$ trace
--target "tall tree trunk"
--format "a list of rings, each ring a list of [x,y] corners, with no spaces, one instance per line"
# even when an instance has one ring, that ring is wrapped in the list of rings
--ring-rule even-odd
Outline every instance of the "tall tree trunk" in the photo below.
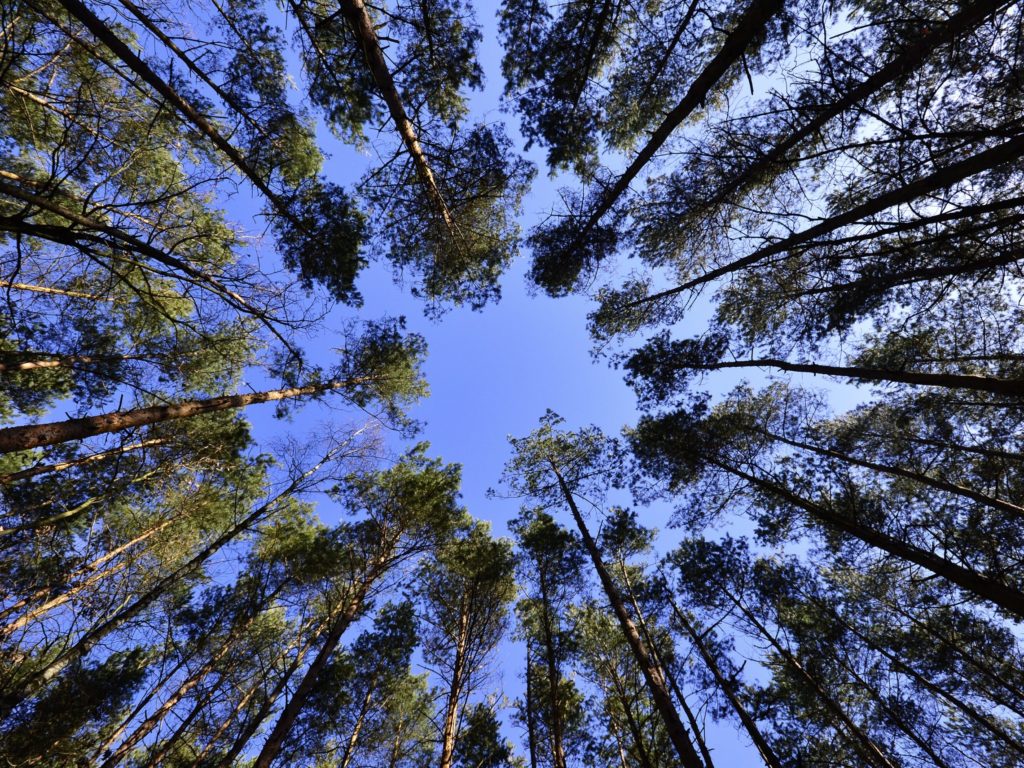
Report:
[[[376,677],[374,677],[369,684],[361,706],[360,711],[349,738],[346,743],[344,752],[339,763],[339,768],[348,768],[354,756],[358,742],[366,717],[370,710],[374,693],[376,688]]]
[[[542,607],[542,626],[544,634],[544,644],[548,683],[548,698],[551,716],[552,761],[554,768],[565,768],[566,764],[564,745],[563,725],[559,692],[560,672],[556,652],[554,635],[551,624],[550,605],[544,569],[542,565],[538,570]]]
[[[766,24],[785,5],[781,0],[754,0],[743,13],[715,56],[692,82],[687,92],[679,103],[665,116],[661,123],[651,134],[647,142],[636,155],[628,167],[602,195],[598,204],[579,231],[570,250],[579,247],[588,232],[593,229],[610,210],[673,133],[691,114],[694,110],[705,103],[713,87],[745,53],[752,43],[763,31]]]
[[[967,4],[945,21],[938,24],[931,23],[921,28],[918,38],[897,49],[898,53],[874,73],[858,83],[848,85],[841,90],[841,98],[829,104],[814,106],[812,117],[735,175],[704,205],[710,209],[716,208],[723,203],[787,162],[787,155],[801,143],[819,133],[831,120],[854,107],[911,72],[938,49],[969,33],[1001,8],[1010,4],[1005,0],[984,0]]]
[[[362,0],[340,0],[339,7],[364,55],[368,69],[388,109],[400,137],[412,161],[432,207],[443,222],[450,235],[456,238],[456,226],[421,145],[415,129],[407,113],[384,56],[372,21]]]
[[[109,561],[171,525],[175,520],[166,520],[99,557],[77,571],[70,574],[66,577],[65,587],[73,580],[88,573],[94,573],[83,582],[70,588],[52,598],[45,605],[32,609],[29,613],[0,629],[0,638],[6,637],[39,616],[71,599],[85,589],[99,581],[95,572]],[[53,593],[57,589],[53,586],[48,586],[24,598],[0,612],[0,617],[6,616],[30,603]],[[117,571],[111,568],[103,572],[103,577]]]
[[[321,675],[334,654],[342,636],[358,615],[364,604],[365,596],[376,576],[367,573],[366,579],[358,588],[356,593],[343,604],[332,622],[319,651],[310,664],[281,714],[253,764],[253,768],[268,768],[277,756]]]
[[[810,443],[792,439],[758,427],[756,432],[776,441],[820,455],[838,459],[847,463],[876,471],[882,473],[911,480],[920,484],[972,500],[996,510],[1020,517],[1024,516],[1024,508],[1004,500],[981,493],[970,488],[936,478],[923,473],[861,459],[847,454]]]
[[[149,589],[126,607],[87,630],[75,642],[17,684],[14,690],[0,698],[0,718],[4,717],[16,706],[28,698],[63,671],[68,665],[82,658],[110,633],[143,613],[170,588],[178,584],[201,566],[215,553],[273,511],[279,501],[297,488],[303,479],[313,472],[315,467],[292,481],[286,489],[269,501],[261,505],[210,542],[184,564],[161,578]]]
[[[45,286],[0,280],[0,288],[4,288],[51,295],[57,295],[75,298],[86,299],[90,301],[99,301],[112,302],[113,299],[78,291]],[[0,173],[0,177],[7,174]]]
[[[698,287],[761,262],[770,257],[814,246],[816,239],[843,227],[855,224],[895,206],[908,203],[918,198],[949,187],[978,173],[1016,161],[1024,152],[1024,136],[1019,136],[937,169],[931,173],[895,189],[890,190],[845,211],[834,214],[815,225],[757,249],[748,255],[711,270],[682,284],[632,302],[630,306],[657,301]]]
[[[1024,396],[1024,379],[1008,379],[972,374],[934,373],[852,366],[838,366],[804,363],[795,363],[776,358],[762,358],[749,360],[723,361],[701,365],[686,366],[693,370],[717,370],[733,368],[766,367],[785,371],[851,379],[869,382],[887,382],[955,389],[965,389],[1015,397]]]
[[[456,641],[456,653],[452,670],[452,676],[449,687],[442,726],[442,738],[439,768],[451,768],[453,759],[458,726],[460,703],[464,683],[466,646],[468,642],[469,626],[468,608],[463,600],[459,620],[459,634]]]
[[[666,599],[674,615],[700,656],[705,666],[711,673],[716,683],[729,702],[765,763],[766,768],[783,768],[782,764],[754,719],[738,696],[734,682],[725,676],[721,668],[700,635],[670,596],[666,594]]]
[[[337,380],[325,383],[245,394],[238,394],[184,402],[170,405],[152,406],[44,424],[34,424],[0,429],[0,454],[53,445],[74,440],[81,440],[89,437],[217,411],[242,408],[254,404],[323,393],[356,383],[350,380]]]
[[[533,704],[532,660],[531,640],[528,636],[526,640],[525,695],[525,715],[527,730],[530,768],[537,768],[537,743],[535,719],[536,717]]]
[[[693,733],[706,768],[714,768],[714,764],[702,732],[695,715],[689,705],[683,692],[670,668],[665,663],[652,634],[649,629],[644,614],[632,588],[624,562],[620,559],[618,563],[624,585],[640,630],[655,663],[662,669],[670,688],[682,708]]]
[[[687,768],[703,768],[701,761],[672,702],[663,672],[653,660],[636,627],[625,608],[621,597],[601,558],[600,552],[586,525],[569,488],[556,465],[551,461],[551,466],[566,502],[569,507],[595,569],[629,646],[642,672],[655,705],[665,725],[667,733],[683,765]]]
[[[154,438],[108,450],[95,453],[76,459],[55,463],[35,466],[15,472],[0,475],[0,485],[9,485],[19,481],[32,478],[40,475],[58,472],[75,467],[83,466],[110,458],[117,457],[127,453],[165,444],[170,441],[166,438]]]
[[[868,734],[855,723],[836,700],[824,688],[821,684],[754,614],[750,609],[721,582],[717,582],[721,591],[740,611],[746,619],[796,674],[807,683],[828,711],[833,714],[852,738],[867,759],[868,763],[876,765],[880,768],[897,768]]]
[[[841,531],[897,558],[920,566],[984,600],[989,601],[1020,618],[1024,618],[1024,594],[1000,581],[950,561],[945,558],[907,543],[802,497],[785,487],[718,461],[707,462],[734,475],[806,512],[810,516],[829,527]]]

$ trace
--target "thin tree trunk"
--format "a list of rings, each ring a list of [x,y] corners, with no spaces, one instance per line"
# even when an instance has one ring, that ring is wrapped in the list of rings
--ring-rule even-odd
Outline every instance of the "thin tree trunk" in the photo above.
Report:
[[[216,690],[216,685],[197,701],[186,716],[180,722],[172,734],[148,757],[147,766],[162,766],[165,758],[186,732],[194,721],[212,699]]]
[[[537,768],[537,753],[535,715],[533,704],[532,666],[531,640],[528,636],[526,641],[525,694],[525,714],[527,729],[530,768]]]
[[[80,576],[95,571],[114,558],[171,525],[174,520],[166,520],[161,523],[108,552],[66,577],[65,585]],[[86,588],[86,584],[79,584],[54,597],[43,606],[32,610],[28,619],[22,617],[0,629],[0,637],[6,637],[29,621],[61,604]],[[22,599],[0,612],[0,617],[4,617],[30,603],[54,592],[54,587],[48,586]],[[95,575],[86,580],[88,584],[95,583]],[[113,571],[108,569],[107,574]]]
[[[107,569],[99,572],[43,604],[23,614],[19,618],[0,629],[0,638],[5,638],[52,610],[75,598],[84,591],[110,576],[123,570],[127,567],[128,563],[123,561]]]
[[[6,353],[0,353],[0,360],[36,355],[37,359],[23,360],[11,362],[0,362],[0,374],[6,374],[23,372],[42,369],[69,368],[74,368],[82,365],[140,360],[145,359],[141,356],[133,355],[106,355],[102,356],[72,355],[67,356],[49,355],[29,352],[25,353]]]
[[[108,225],[62,206],[51,198],[34,194],[0,181],[0,192],[55,214],[84,229],[80,231],[68,227],[40,224],[0,217],[0,229],[39,237],[54,242],[80,248],[82,240],[114,250],[126,249],[171,269],[170,276],[189,281],[212,292],[237,310],[255,318],[290,349],[289,343],[265,312],[252,305],[240,294],[230,289],[208,273],[119,228]]]
[[[822,703],[841,723],[861,749],[865,750],[870,762],[885,768],[896,768],[876,743],[854,722],[840,705],[805,668],[796,658],[768,629],[741,600],[731,593],[724,584],[718,582],[719,588],[741,612],[747,620],[784,660],[812,689]]]
[[[79,298],[94,301],[112,302],[113,299],[83,292],[66,289],[0,280],[0,288],[8,288],[12,289],[51,295],[59,295],[74,298]]]
[[[684,97],[665,117],[627,168],[602,195],[597,206],[580,229],[570,250],[578,248],[586,236],[610,210],[673,133],[690,115],[695,109],[705,103],[713,87],[739,59],[744,56],[746,50],[763,30],[766,24],[783,6],[782,0],[753,0],[738,20],[736,26],[725,39],[720,50],[693,81]]]
[[[622,708],[624,717],[635,747],[641,768],[654,768],[643,738],[643,733],[632,712],[631,703],[626,695],[626,691],[615,667],[614,662],[610,660],[608,664],[608,673],[618,699]]]
[[[649,629],[643,612],[637,600],[629,579],[624,562],[620,559],[618,563],[624,585],[643,637],[649,648],[654,661],[663,671],[670,688],[682,708],[689,723],[706,768],[714,768],[714,764],[702,732],[695,715],[689,705],[683,692],[670,668],[666,665],[655,641]]]
[[[893,710],[879,690],[864,679],[854,668],[852,664],[847,661],[843,665],[856,683],[859,689],[866,691],[876,702],[879,707],[884,711],[888,719],[900,730],[939,768],[951,768],[941,757],[929,743],[927,739],[923,738]]]
[[[160,724],[166,715],[194,688],[198,685],[214,670],[216,666],[233,648],[243,633],[251,627],[265,607],[270,604],[288,583],[287,579],[281,582],[255,605],[247,606],[242,621],[234,620],[227,636],[218,643],[210,658],[185,680],[172,695],[162,702],[160,706],[137,727],[135,731],[114,750],[100,766],[100,768],[113,768],[121,762],[135,746]],[[93,760],[97,760],[106,749],[100,749]],[[115,737],[111,737],[105,746],[109,747]]]
[[[643,674],[655,705],[665,725],[667,733],[683,765],[687,768],[702,768],[701,761],[672,702],[663,672],[655,663],[624,606],[622,599],[602,560],[599,550],[586,525],[569,488],[555,464],[550,463],[566,502],[569,507],[602,585],[630,648]]]
[[[280,751],[296,720],[303,709],[320,676],[333,656],[342,636],[352,623],[363,607],[366,594],[373,582],[380,574],[375,568],[365,575],[355,594],[342,606],[334,619],[319,651],[310,664],[281,714],[253,764],[253,768],[268,768]]]
[[[626,306],[634,306],[660,300],[701,286],[777,255],[814,246],[817,238],[875,215],[889,208],[910,202],[920,197],[951,186],[980,172],[1016,161],[1024,152],[1024,135],[1014,138],[942,167],[923,177],[895,189],[884,192],[872,199],[829,217],[815,225],[758,249],[746,256],[714,269],[677,286],[631,302]]]
[[[297,649],[295,657],[266,696],[254,715],[236,737],[230,750],[218,762],[219,768],[228,768],[234,765],[236,760],[271,712],[275,703],[284,691],[291,679],[321,636],[324,628],[322,623],[317,630],[312,632],[311,636],[305,644],[297,643],[291,645]],[[193,768],[209,765],[204,759],[215,744],[215,739],[219,737],[238,713],[245,705],[241,702],[222,725],[217,734],[193,763]],[[247,700],[258,691],[262,677],[257,684],[253,686],[242,700]],[[299,630],[300,635],[309,629],[307,625]]]
[[[956,389],[965,389],[1016,397],[1024,396],[1024,379],[1005,379],[981,375],[916,372],[855,366],[838,366],[804,363],[793,363],[776,357],[746,360],[728,361],[688,366],[694,370],[717,370],[733,368],[764,367],[773,368],[789,372],[806,373],[871,382],[888,382]]]
[[[157,581],[155,585],[129,605],[88,630],[72,645],[57,655],[18,684],[17,690],[0,698],[0,718],[4,717],[16,706],[31,696],[75,661],[82,658],[107,635],[139,615],[157,600],[169,588],[179,583],[225,545],[237,537],[271,512],[279,501],[297,488],[301,482],[314,471],[315,467],[294,480],[282,493],[259,507],[208,544],[184,564]]]
[[[442,737],[441,752],[439,760],[439,768],[451,768],[453,759],[457,731],[460,699],[462,695],[463,677],[465,670],[465,654],[469,631],[468,622],[467,608],[463,608],[460,612],[460,626],[459,633],[456,643],[456,651],[446,704],[442,728]]]
[[[551,710],[552,761],[555,768],[565,768],[566,762],[559,690],[560,673],[556,656],[555,641],[551,625],[550,606],[545,575],[543,565],[538,569],[542,606],[542,624],[544,635],[545,658],[547,669],[549,706]]]
[[[153,406],[43,424],[36,424],[0,429],[0,453],[7,453],[52,445],[171,420],[187,418],[216,411],[242,408],[250,405],[327,392],[357,383],[351,379],[284,389],[224,396],[167,405]]]
[[[441,192],[412,123],[408,116],[385,59],[372,21],[362,0],[340,0],[339,7],[364,55],[367,67],[388,109],[400,137],[414,165],[427,194],[428,199],[454,240],[456,234],[455,223]]]
[[[716,208],[730,198],[741,192],[787,161],[787,155],[801,143],[820,132],[828,122],[857,105],[909,73],[940,48],[971,32],[1002,7],[1010,4],[1004,0],[986,0],[967,4],[941,24],[929,24],[922,28],[917,39],[899,49],[899,53],[873,74],[860,82],[844,87],[838,100],[829,104],[817,106],[813,117],[788,135],[723,185],[713,198],[702,206],[711,209]]]
[[[702,660],[734,710],[768,768],[783,768],[782,764],[755,721],[738,696],[734,682],[726,677],[714,657],[701,637],[670,596],[666,595],[666,599],[674,615],[696,649]]]
[[[268,136],[265,126],[255,119],[226,91],[220,86],[199,66],[162,30],[160,25],[147,15],[145,11],[129,0],[120,0],[121,4],[152,34],[166,47],[198,78],[207,86],[233,111],[254,129],[264,137]]]
[[[64,524],[68,523],[93,506],[109,497],[109,493],[92,497],[74,507],[50,516],[27,523],[15,525],[7,528],[0,528],[0,538],[11,535],[17,532],[45,528],[59,524]],[[139,483],[159,474],[162,469],[158,467],[134,477],[118,489],[122,491],[132,484]]]
[[[360,709],[359,715],[348,740],[346,743],[345,749],[339,764],[339,768],[348,768],[354,756],[358,742],[366,717],[369,712],[376,686],[376,677],[369,684]]]
[[[847,463],[899,477],[912,480],[920,484],[970,499],[993,509],[1019,517],[1024,516],[1024,508],[998,498],[992,497],[969,488],[914,471],[857,458],[850,455],[805,442],[791,439],[764,429],[757,429],[759,433],[784,444],[821,455],[838,459]]]
[[[1021,707],[1020,702],[1024,697],[1024,691],[989,666],[981,662],[971,654],[965,652],[962,646],[936,632],[931,626],[924,622],[916,615],[895,603],[890,601],[885,601],[886,605],[924,632],[928,636],[956,655],[959,659],[995,684],[997,688],[1002,688],[1017,701],[1006,701],[1004,696],[996,696],[993,692],[988,693],[989,698],[999,705],[1005,707],[1019,717],[1024,719],[1024,711]]]
[[[252,167],[246,159],[202,114],[199,110],[179,94],[172,86],[162,79],[124,42],[80,0],[58,0],[70,15],[76,18],[106,47],[132,71],[166,100],[175,110],[213,143],[249,180],[275,208],[278,213],[288,219],[294,221],[287,204],[281,200],[259,173]]]
[[[817,598],[809,598],[824,608],[848,631],[892,664],[895,669],[911,678],[924,689],[948,702],[968,719],[979,725],[1019,754],[1024,755],[1024,744],[1001,728],[956,695],[929,680],[904,661],[862,632],[829,606],[825,607]]]
[[[959,565],[933,553],[906,543],[896,538],[869,527],[797,495],[789,489],[720,462],[708,462],[792,504],[820,522],[867,543],[897,558],[920,566],[984,600],[989,601],[1020,618],[1024,618],[1024,594],[1001,582]]]
[[[170,441],[166,438],[153,438],[124,446],[96,453],[80,458],[57,463],[36,466],[8,474],[0,475],[0,485],[9,485],[19,481],[32,478],[40,475],[52,473],[75,467],[83,466],[134,451],[165,444]]]

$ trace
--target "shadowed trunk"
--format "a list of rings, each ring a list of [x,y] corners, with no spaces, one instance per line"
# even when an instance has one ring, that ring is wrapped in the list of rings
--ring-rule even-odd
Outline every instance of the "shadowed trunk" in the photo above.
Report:
[[[568,486],[556,466],[552,463],[552,469],[558,481],[559,486],[579,530],[585,546],[629,646],[643,674],[655,705],[664,723],[669,737],[683,765],[687,768],[703,768],[702,763],[676,710],[669,693],[663,671],[653,660],[636,627],[625,608],[622,598],[604,564],[600,552],[585,523]]]

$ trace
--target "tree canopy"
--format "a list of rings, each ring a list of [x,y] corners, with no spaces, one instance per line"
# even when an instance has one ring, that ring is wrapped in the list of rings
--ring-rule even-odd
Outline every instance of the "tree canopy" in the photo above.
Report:
[[[506,0],[493,6],[462,0],[0,0],[0,761],[9,766],[409,768],[707,768],[734,763],[779,767],[1004,768],[1024,764],[1024,275],[1024,7],[1016,0],[837,0],[825,4],[794,0]],[[558,392],[554,366],[517,370],[514,383],[470,353],[472,332],[487,327],[495,356],[573,336],[564,314],[533,339],[525,319],[550,307],[584,309],[593,365],[573,373],[571,402],[549,401],[538,425],[515,408],[529,386]],[[444,431],[422,417],[432,384],[475,373],[488,411],[449,411],[464,439],[441,458],[426,440]],[[620,371],[633,408],[625,418],[595,394],[598,365]],[[452,331],[465,346],[453,371],[432,366],[428,344]],[[484,456],[483,439],[512,424],[503,457]],[[488,499],[463,465],[488,461]],[[381,308],[384,281],[401,297]]]

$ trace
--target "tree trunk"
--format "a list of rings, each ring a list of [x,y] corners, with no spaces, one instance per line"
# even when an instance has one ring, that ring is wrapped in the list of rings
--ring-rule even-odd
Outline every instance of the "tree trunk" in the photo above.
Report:
[[[666,596],[667,601],[680,625],[687,635],[716,682],[728,700],[764,761],[767,768],[783,768],[782,764],[755,721],[737,694],[734,683],[725,676],[717,662],[700,635],[671,598]]]
[[[179,94],[172,86],[162,79],[124,42],[80,0],[58,0],[69,14],[80,21],[90,32],[134,73],[156,91],[186,120],[194,126],[216,146],[249,180],[274,207],[277,213],[294,222],[287,206],[248,162],[238,149],[233,146],[202,114],[199,110]]]
[[[198,568],[214,554],[272,511],[277,502],[295,489],[311,470],[292,482],[283,492],[259,507],[209,543],[183,565],[158,580],[155,585],[129,605],[88,630],[74,643],[18,684],[17,690],[0,698],[0,720],[16,706],[31,696],[76,660],[81,659],[107,635],[139,615],[157,600],[169,588],[177,584]]]
[[[554,768],[565,768],[566,764],[563,730],[559,692],[560,672],[556,655],[555,642],[551,625],[550,604],[543,565],[538,569],[542,606],[542,624],[544,635],[545,658],[547,669],[549,706],[551,710],[552,761]]]
[[[119,456],[134,451],[165,444],[170,441],[166,438],[154,438],[82,457],[64,462],[36,466],[8,474],[0,475],[0,485],[9,485],[19,481],[45,474],[53,473]]]
[[[356,594],[339,611],[334,619],[319,651],[307,669],[291,697],[288,701],[260,752],[253,763],[251,768],[268,768],[280,751],[295,722],[305,705],[321,674],[333,656],[342,636],[362,609],[365,596],[375,576],[367,575],[366,580],[360,586]]]
[[[920,197],[951,186],[980,172],[1016,161],[1024,152],[1024,135],[1014,138],[942,167],[927,175],[898,188],[883,193],[846,211],[832,215],[815,225],[758,249],[746,256],[711,270],[682,284],[630,303],[630,306],[657,301],[701,286],[777,255],[815,246],[814,240],[843,227],[851,225],[895,206],[908,203]]]
[[[222,410],[242,408],[254,404],[322,393],[350,385],[354,381],[344,380],[278,390],[224,396],[167,405],[145,407],[127,411],[110,413],[43,424],[34,424],[0,429],[0,453],[7,453],[84,439],[89,437]]]
[[[439,760],[439,768],[451,768],[453,759],[459,716],[459,706],[464,680],[466,646],[468,642],[469,625],[468,608],[461,609],[459,635],[456,641],[456,652],[443,720],[441,752]]]
[[[370,681],[356,722],[353,727],[352,733],[346,743],[345,750],[339,763],[339,768],[348,768],[354,756],[359,737],[361,733],[365,719],[370,709],[374,692],[376,687],[376,677]]]
[[[113,299],[83,292],[66,289],[61,289],[53,287],[0,280],[0,288],[6,288],[51,295],[57,295],[75,298],[86,299],[90,301],[97,301],[112,302]]]
[[[530,768],[537,768],[537,744],[535,720],[535,714],[533,704],[532,667],[531,641],[528,636],[526,640],[525,695],[525,714],[527,730]]]
[[[689,705],[684,694],[671,670],[664,662],[657,645],[649,629],[643,612],[637,600],[629,579],[624,562],[619,560],[618,564],[624,585],[644,640],[647,644],[654,662],[658,667],[662,669],[670,688],[682,708],[693,733],[706,768],[714,768],[714,764],[702,732],[695,715]]]
[[[690,366],[694,370],[717,370],[733,368],[762,367],[773,368],[789,372],[806,373],[871,382],[888,382],[956,389],[965,389],[1015,397],[1024,396],[1024,379],[1004,379],[982,375],[917,372],[854,366],[837,366],[803,363],[794,363],[774,357],[748,360],[726,361]]]
[[[683,765],[687,768],[703,768],[701,761],[672,702],[663,672],[655,663],[624,606],[622,599],[602,560],[599,550],[585,523],[568,486],[552,461],[551,466],[566,502],[569,507],[595,569],[629,646],[643,674],[655,705],[664,723],[669,737]]]
[[[921,64],[940,47],[946,45],[967,34],[1008,3],[1004,0],[986,0],[968,4],[941,24],[930,24],[922,29],[918,38],[899,50],[898,54],[873,74],[860,82],[843,87],[841,98],[830,104],[815,107],[813,117],[787,136],[724,184],[711,200],[701,206],[710,209],[716,208],[730,198],[746,189],[785,162],[789,153],[805,140],[819,133],[829,121],[869,98],[883,88],[909,73]]]
[[[400,137],[414,165],[431,205],[452,237],[456,238],[456,227],[419,140],[415,129],[408,116],[385,59],[372,21],[362,0],[340,0],[339,7],[364,55],[368,69],[388,109]]]
[[[918,565],[947,580],[964,590],[996,605],[1024,620],[1024,594],[1001,582],[959,565],[933,553],[908,544],[896,538],[859,523],[829,509],[800,497],[789,489],[720,462],[708,462],[794,505],[818,521],[867,543],[899,559]]]
[[[825,707],[837,718],[859,747],[864,750],[869,762],[884,768],[896,768],[875,742],[854,722],[840,705],[805,668],[796,658],[768,629],[741,600],[731,593],[724,584],[718,582],[720,589],[741,612],[747,620],[793,670],[808,684]]]
[[[969,488],[913,471],[860,459],[843,453],[805,442],[794,440],[763,429],[757,429],[759,433],[784,444],[821,455],[838,459],[847,463],[895,476],[911,480],[917,483],[969,499],[994,509],[1019,517],[1024,516],[1024,508],[998,498],[992,497]]]
[[[753,0],[738,20],[735,27],[726,38],[716,55],[693,81],[684,97],[665,117],[626,169],[602,195],[597,206],[580,229],[570,250],[578,248],[586,236],[610,210],[673,133],[690,115],[695,109],[705,103],[712,88],[740,58],[744,56],[746,50],[763,30],[766,24],[783,6],[782,0]]]

